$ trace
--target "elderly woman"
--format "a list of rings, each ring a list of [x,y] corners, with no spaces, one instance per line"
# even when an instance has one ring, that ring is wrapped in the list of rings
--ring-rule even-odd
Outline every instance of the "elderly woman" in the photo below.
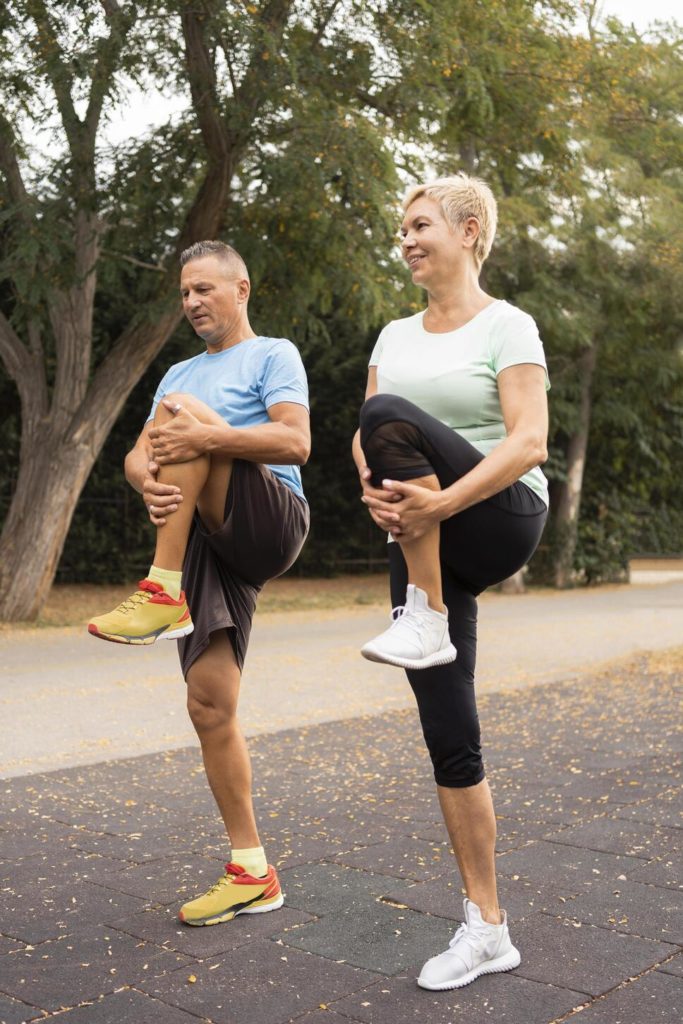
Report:
[[[417,700],[425,739],[433,762],[439,800],[466,891],[465,918],[446,951],[430,959],[421,970],[418,985],[435,990],[459,988],[485,973],[509,970],[519,965],[521,956],[510,940],[505,912],[499,910],[495,870],[495,815],[482,760],[474,687],[476,645],[477,595],[521,569],[536,549],[548,514],[547,482],[539,467],[546,459],[548,377],[542,344],[534,321],[527,313],[486,293],[479,284],[480,268],[490,252],[496,228],[496,202],[486,183],[459,174],[410,189],[403,202],[402,252],[414,282],[427,292],[427,308],[413,316],[390,322],[381,332],[370,359],[366,396],[353,446],[365,502],[374,521],[388,533],[393,624],[361,650],[367,659],[404,667]]]

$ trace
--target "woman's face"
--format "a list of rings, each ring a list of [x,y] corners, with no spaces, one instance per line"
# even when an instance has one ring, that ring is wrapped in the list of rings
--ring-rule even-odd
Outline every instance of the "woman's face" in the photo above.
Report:
[[[474,217],[455,228],[451,227],[442,214],[439,203],[422,195],[409,206],[401,226],[402,254],[411,272],[413,283],[426,287],[444,281],[453,281],[454,276],[462,272],[463,260],[473,261],[472,249],[478,233],[478,224]]]

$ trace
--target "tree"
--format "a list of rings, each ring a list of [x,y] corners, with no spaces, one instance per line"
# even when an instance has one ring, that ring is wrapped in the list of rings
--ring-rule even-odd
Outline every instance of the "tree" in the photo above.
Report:
[[[360,41],[364,22],[371,26],[383,14],[383,5],[314,3],[302,14],[291,0],[265,0],[259,5],[210,1],[174,4],[13,0],[2,11],[1,83],[11,100],[0,119],[0,166],[3,178],[3,292],[0,319],[0,356],[22,402],[19,470],[0,542],[0,619],[35,617],[51,584],[78,496],[104,441],[134,384],[179,324],[176,257],[191,241],[216,235],[227,224],[259,230],[241,204],[250,190],[267,191],[265,154],[299,149],[300,193],[308,186],[319,215],[335,211],[337,233],[354,224],[356,235],[368,228],[343,194],[348,182],[338,165],[352,163],[354,149],[365,159],[368,178],[384,152],[383,138],[371,120],[377,114],[370,43]],[[191,95],[189,121],[107,155],[100,140],[103,115],[127,81],[142,82],[145,77]],[[36,174],[24,139],[29,126],[52,130],[59,141],[56,157],[41,154],[42,174]],[[109,266],[114,255],[138,271],[133,293],[114,296],[125,275]],[[380,210],[371,209],[379,243],[388,208],[385,189]],[[314,304],[330,291],[330,282],[312,282],[306,301]],[[371,281],[356,306],[373,307]],[[265,239],[271,252],[279,249],[277,232]],[[351,32],[339,14],[342,5],[351,17]],[[322,154],[314,162],[310,146],[318,144]],[[271,177],[279,172],[271,154]]]

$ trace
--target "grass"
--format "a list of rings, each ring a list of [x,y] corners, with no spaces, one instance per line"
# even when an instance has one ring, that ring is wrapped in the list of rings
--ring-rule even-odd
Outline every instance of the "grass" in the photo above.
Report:
[[[300,610],[322,610],[370,605],[386,605],[388,601],[388,579],[386,574],[344,576],[330,579],[303,579],[286,577],[268,582],[259,600],[259,613]],[[30,623],[0,624],[0,632],[23,627],[83,626],[93,616],[110,610],[132,593],[136,586],[135,582],[122,585],[60,584],[54,586],[38,620]]]

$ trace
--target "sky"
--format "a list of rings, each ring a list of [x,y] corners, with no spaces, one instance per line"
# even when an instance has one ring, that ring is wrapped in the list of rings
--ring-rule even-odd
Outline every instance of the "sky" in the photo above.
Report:
[[[127,103],[111,114],[109,122],[103,134],[107,141],[114,144],[144,132],[147,128],[165,123],[170,115],[187,107],[189,101],[165,97],[157,93],[144,94],[137,92],[130,95]],[[627,23],[633,23],[639,31],[643,31],[654,21],[683,20],[680,14],[680,0],[607,0],[602,1],[602,17],[612,15]]]

